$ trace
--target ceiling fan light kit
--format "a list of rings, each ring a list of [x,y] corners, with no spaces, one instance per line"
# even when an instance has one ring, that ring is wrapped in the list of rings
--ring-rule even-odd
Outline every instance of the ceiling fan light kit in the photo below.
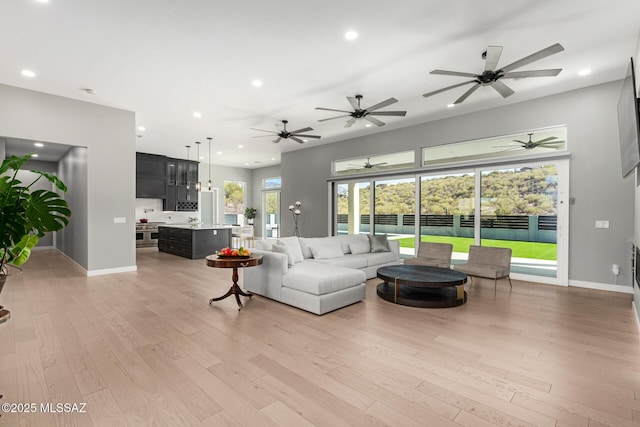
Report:
[[[482,74],[443,70],[433,70],[430,74],[473,78],[471,80],[449,86],[430,92],[423,94],[424,97],[428,97],[459,87],[471,84],[474,84],[453,103],[458,104],[463,102],[481,86],[490,86],[495,90],[504,98],[512,96],[515,92],[501,80],[506,79],[512,79],[536,77],[550,77],[557,76],[562,70],[562,68],[524,71],[511,71],[537,61],[564,50],[561,44],[557,43],[498,69],[498,64],[503,48],[502,46],[490,46],[482,53],[482,57],[485,61],[485,66]]]

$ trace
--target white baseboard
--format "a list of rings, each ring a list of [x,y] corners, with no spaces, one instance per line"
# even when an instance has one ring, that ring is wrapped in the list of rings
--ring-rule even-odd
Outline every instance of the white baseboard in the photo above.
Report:
[[[79,264],[73,259],[63,252],[58,249],[55,249],[78,267],[84,271],[87,277],[127,272],[137,271],[137,265],[131,266],[121,267],[105,269],[92,270],[88,270]]]
[[[87,270],[87,276],[89,277],[103,275],[119,273],[137,271],[137,265],[132,265],[134,266],[130,266],[113,268],[94,270]]]
[[[569,280],[569,286],[584,288],[600,290],[616,292],[629,294],[633,294],[633,288],[630,286],[616,285],[600,283],[583,281],[575,280]]]

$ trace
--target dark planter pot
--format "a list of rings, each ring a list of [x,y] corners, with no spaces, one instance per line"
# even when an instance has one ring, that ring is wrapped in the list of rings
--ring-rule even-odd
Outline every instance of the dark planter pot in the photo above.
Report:
[[[10,313],[9,311],[5,309],[0,305],[0,324],[10,319]],[[3,288],[5,284],[7,277],[6,275],[0,275],[0,295],[1,293]]]

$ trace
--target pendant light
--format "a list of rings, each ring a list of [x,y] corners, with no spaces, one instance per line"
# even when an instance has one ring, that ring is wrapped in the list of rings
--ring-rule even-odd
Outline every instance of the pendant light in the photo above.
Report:
[[[211,191],[212,189],[211,170],[211,143],[212,139],[211,137],[207,137],[207,138],[209,145],[209,156],[208,175],[208,190]]]
[[[201,191],[201,183],[199,179],[199,172],[198,174],[197,181],[195,187],[195,188],[197,192]],[[197,149],[197,158],[198,164],[200,159],[199,150],[199,145],[202,143],[198,141],[195,142]]]

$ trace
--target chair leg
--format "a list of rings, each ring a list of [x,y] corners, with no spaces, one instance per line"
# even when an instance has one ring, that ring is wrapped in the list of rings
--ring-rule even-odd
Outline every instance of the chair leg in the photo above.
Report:
[[[509,280],[510,288],[512,288],[512,284],[511,281],[510,276],[507,276],[508,280]]]
[[[494,279],[494,293],[497,289],[497,279]]]

